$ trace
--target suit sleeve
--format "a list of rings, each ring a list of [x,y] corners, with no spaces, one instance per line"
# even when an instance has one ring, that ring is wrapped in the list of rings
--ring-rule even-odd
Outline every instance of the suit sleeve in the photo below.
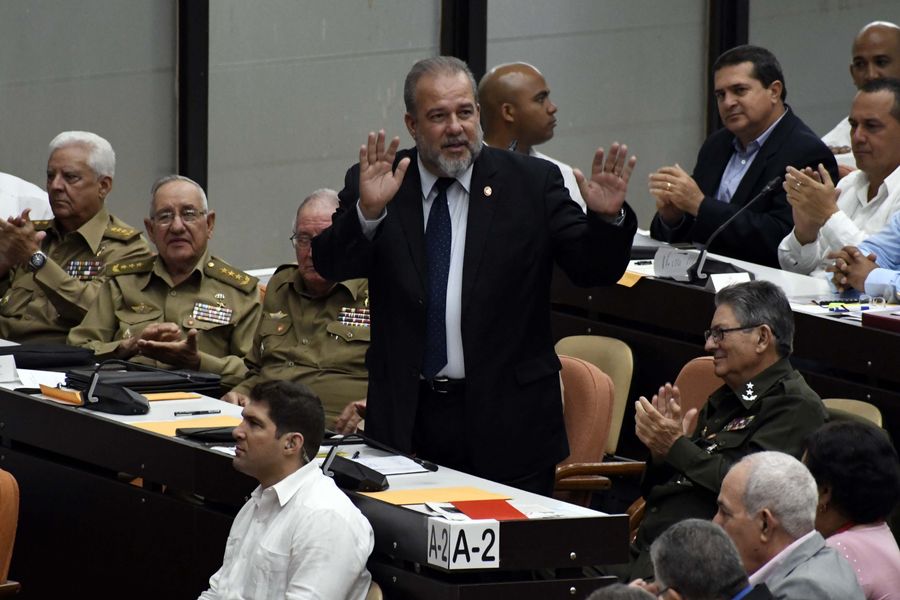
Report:
[[[631,246],[637,226],[637,219],[633,210],[627,204],[623,205],[626,216],[625,221],[618,226],[610,223],[588,208],[586,216],[573,201],[564,185],[560,169],[551,163],[547,163],[549,167],[544,184],[544,190],[549,222],[553,238],[555,260],[575,285],[585,287],[615,283],[621,277],[628,265]]]

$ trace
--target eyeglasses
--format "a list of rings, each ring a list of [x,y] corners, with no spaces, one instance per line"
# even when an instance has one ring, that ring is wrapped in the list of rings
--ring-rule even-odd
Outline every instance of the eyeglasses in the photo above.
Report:
[[[753,324],[755,325],[742,326],[727,328],[714,327],[704,331],[704,338],[707,342],[711,339],[716,343],[721,343],[727,333],[746,330],[761,326],[762,324]]]
[[[294,232],[289,238],[294,248],[307,249],[311,246],[312,238],[307,235]]]
[[[196,221],[207,214],[207,210],[199,210],[191,208],[187,208],[178,213],[171,211],[167,211],[161,212],[151,217],[152,220],[161,227],[169,227],[174,223],[176,216],[180,217],[183,223],[188,224],[192,223]]]

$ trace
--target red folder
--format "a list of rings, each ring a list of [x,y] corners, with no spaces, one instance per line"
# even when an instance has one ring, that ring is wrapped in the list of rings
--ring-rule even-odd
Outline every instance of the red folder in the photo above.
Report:
[[[862,314],[862,326],[875,328],[900,333],[900,313],[877,312],[865,311]]]
[[[511,520],[527,519],[527,516],[512,506],[505,500],[472,500],[468,501],[457,501],[450,503],[472,519],[493,519],[498,521]]]

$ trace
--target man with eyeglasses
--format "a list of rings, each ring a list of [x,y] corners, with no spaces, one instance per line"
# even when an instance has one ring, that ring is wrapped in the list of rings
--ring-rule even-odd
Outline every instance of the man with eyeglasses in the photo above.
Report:
[[[156,246],[158,254],[155,258],[115,263],[107,266],[108,279],[81,325],[69,332],[68,344],[93,349],[99,360],[114,358],[169,368],[184,368],[221,374],[223,386],[230,387],[240,382],[246,373],[243,357],[248,353],[260,314],[258,280],[209,254],[207,246],[215,225],[215,213],[209,209],[205,192],[195,181],[179,175],[168,175],[153,184],[150,216],[144,221],[148,236]]]
[[[730,466],[748,454],[763,450],[776,450],[800,457],[805,438],[825,421],[826,413],[821,400],[789,362],[794,330],[793,314],[784,292],[771,282],[754,281],[726,287],[715,296],[716,309],[710,329],[705,332],[706,350],[713,354],[715,373],[725,384],[712,394],[703,408],[681,412],[679,388],[667,383],[649,400],[642,396],[635,405],[636,435],[652,454],[642,484],[642,493],[646,501],[645,515],[632,548],[631,562],[625,567],[615,567],[607,570],[628,579],[651,577],[653,572],[649,550],[653,541],[669,526],[686,518],[711,519],[716,512],[716,498],[724,477]]]
[[[300,203],[291,240],[298,263],[280,266],[267,285],[262,316],[250,351],[245,361],[249,368],[249,376],[222,399],[245,406],[253,386],[264,381],[286,380],[307,385],[321,398],[325,411],[326,423],[339,433],[353,433],[360,418],[353,404],[365,400],[368,383],[365,355],[370,341],[369,295],[367,279],[354,279],[337,282],[326,280],[316,271],[312,261],[311,240],[329,226],[339,203],[337,193],[330,189],[318,189]]]
[[[70,329],[82,321],[106,278],[105,267],[112,263],[127,260],[142,260],[151,257],[150,250],[138,231],[108,212],[105,200],[112,189],[116,161],[115,152],[107,140],[93,133],[81,131],[65,131],[50,141],[46,175],[46,186],[54,219],[50,220],[32,220],[31,209],[27,208],[20,214],[0,217],[0,337],[18,342],[64,343]]]

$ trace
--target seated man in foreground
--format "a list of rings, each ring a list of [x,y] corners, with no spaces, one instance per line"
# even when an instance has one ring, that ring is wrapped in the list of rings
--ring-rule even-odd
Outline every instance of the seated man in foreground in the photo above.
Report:
[[[335,423],[349,403],[363,400],[366,396],[368,374],[365,365],[365,354],[369,346],[370,332],[368,285],[366,279],[354,279],[336,283],[322,278],[316,271],[312,261],[311,240],[331,224],[331,219],[339,204],[337,193],[328,189],[319,189],[302,201],[298,209],[291,241],[296,253],[297,265],[281,265],[268,283],[263,306],[263,313],[250,351],[245,361],[249,368],[249,376],[222,399],[244,406],[250,389],[258,383],[271,380],[289,380],[309,386],[322,399],[327,424]],[[352,433],[358,420],[355,410],[349,409],[351,420],[337,433]]]
[[[678,165],[662,167],[650,176],[649,190],[656,199],[657,213],[651,225],[652,237],[664,241],[706,244],[712,233],[760,193],[773,178],[784,175],[786,166],[814,167],[822,163],[835,181],[838,175],[834,156],[822,142],[785,103],[786,85],[780,64],[770,51],[756,46],[740,46],[723,53],[714,64],[714,91],[724,128],[713,133],[701,147],[691,176]],[[778,267],[777,249],[779,243],[792,227],[791,210],[781,189],[776,189],[738,216],[714,242],[710,251],[768,266]]]
[[[765,583],[776,599],[787,600],[802,598],[814,598],[822,600],[862,600],[864,596],[852,568],[836,550],[827,546],[822,536],[814,528],[818,498],[816,482],[805,466],[795,458],[780,452],[760,452],[744,458],[730,470],[722,483],[715,520],[729,535],[737,547],[752,584]]]
[[[106,207],[106,198],[112,189],[115,172],[115,153],[107,140],[91,132],[69,131],[58,134],[50,143],[46,185],[54,218],[48,221],[31,221],[29,208],[11,219],[0,218],[0,337],[18,342],[41,342],[64,343],[70,329],[80,323],[93,303],[103,282],[107,279],[105,266],[120,261],[137,261],[149,258],[152,254],[138,231],[110,214]]]
[[[242,380],[247,370],[242,360],[248,351],[261,312],[256,279],[209,255],[207,246],[215,225],[215,213],[209,210],[205,193],[197,183],[183,176],[171,175],[160,179],[153,185],[150,217],[144,221],[147,232],[160,253],[154,258],[107,265],[109,278],[83,322],[69,333],[68,344],[93,349],[99,360],[114,358],[158,366],[198,370],[221,374],[223,386],[233,386]]]
[[[793,210],[794,229],[780,242],[777,256],[784,270],[826,278],[827,255],[849,245],[859,244],[864,238],[881,230],[900,206],[900,79],[877,79],[864,85],[854,99],[849,118],[852,135],[852,145],[859,169],[842,178],[836,188],[824,167],[820,164],[816,173],[808,168],[803,171],[788,166],[783,186]]]
[[[317,397],[305,386],[288,382],[272,381],[257,385],[250,391],[250,400],[243,410],[243,422],[232,432],[237,443],[233,467],[259,481],[259,485],[235,519],[229,535],[222,567],[211,577],[209,589],[200,595],[200,600],[220,600],[244,598],[275,599],[299,598],[339,600],[364,600],[372,580],[365,566],[374,544],[371,525],[333,481],[322,473],[315,461],[324,433],[323,409]]]
[[[799,456],[806,437],[824,422],[826,414],[820,399],[789,362],[794,330],[793,314],[787,299],[781,289],[769,282],[755,281],[726,287],[715,296],[716,310],[709,330],[705,332],[706,350],[714,355],[715,372],[726,384],[714,392],[698,414],[695,408],[682,415],[679,389],[667,383],[650,402],[642,396],[636,404],[636,434],[652,453],[641,487],[646,504],[645,517],[638,531],[628,568],[613,567],[609,571],[629,579],[651,577],[650,544],[669,526],[686,518],[711,519],[716,511],[716,499],[723,478],[732,464],[751,452],[775,449]]]

